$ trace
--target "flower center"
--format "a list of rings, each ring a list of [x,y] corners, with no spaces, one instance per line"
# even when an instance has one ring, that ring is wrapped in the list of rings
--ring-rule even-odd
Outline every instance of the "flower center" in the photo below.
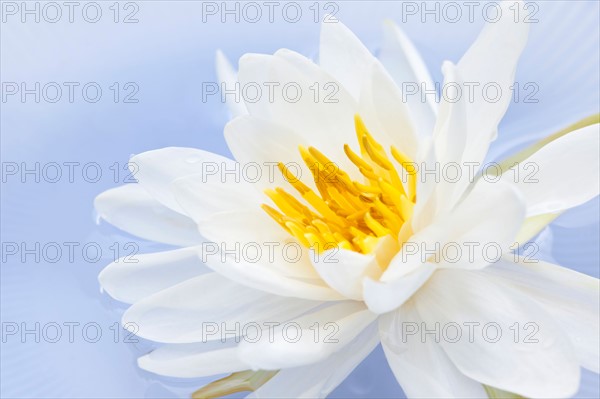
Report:
[[[382,238],[391,235],[402,244],[411,234],[410,223],[405,223],[410,219],[416,199],[416,182],[417,174],[413,162],[404,154],[392,145],[390,149],[393,159],[398,162],[401,168],[396,168],[382,146],[369,133],[360,117],[355,115],[355,129],[360,147],[360,155],[354,152],[348,144],[344,144],[344,151],[349,160],[356,166],[364,178],[362,183],[351,179],[348,174],[314,147],[305,148],[300,145],[299,150],[303,160],[312,173],[318,194],[294,176],[281,161],[278,166],[285,179],[300,194],[298,198],[290,194],[282,188],[264,190],[266,194],[279,210],[265,204],[261,206],[268,214],[303,245],[319,252],[337,247],[362,253],[371,253]]]

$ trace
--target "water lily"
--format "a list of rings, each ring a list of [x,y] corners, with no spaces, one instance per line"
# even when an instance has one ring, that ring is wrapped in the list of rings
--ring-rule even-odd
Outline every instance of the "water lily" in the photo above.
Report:
[[[291,50],[279,50],[273,55],[246,54],[240,60],[237,74],[220,53],[217,62],[221,81],[240,90],[229,97],[234,119],[225,127],[225,137],[235,160],[194,148],[165,148],[133,156],[139,182],[99,194],[95,206],[103,219],[134,235],[183,248],[136,256],[137,263],[114,262],[99,274],[102,287],[114,298],[131,304],[122,321],[143,338],[166,344],[138,359],[142,368],[161,375],[189,378],[231,374],[195,392],[196,397],[212,397],[250,389],[253,397],[326,397],[381,342],[392,371],[408,397],[491,397],[507,392],[528,397],[569,397],[578,390],[581,367],[599,372],[599,280],[559,266],[514,255],[514,249],[534,236],[556,216],[599,195],[599,126],[595,117],[563,131],[500,166],[499,173],[480,173],[486,154],[509,103],[518,59],[527,42],[528,24],[515,20],[508,9],[514,2],[503,2],[504,17],[488,25],[458,63],[443,64],[444,88],[468,87],[465,83],[494,83],[503,93],[493,102],[479,91],[456,98],[406,94],[407,81],[433,87],[430,76],[414,46],[394,23],[385,23],[385,43],[376,59],[342,22],[322,25],[319,64]],[[305,93],[296,102],[262,96],[249,100],[240,92],[250,84],[265,88],[265,82],[293,83]],[[235,252],[250,245],[267,246],[276,249],[256,262]],[[259,179],[235,179],[244,165],[273,166]],[[429,171],[458,164],[461,174],[437,178]],[[308,88],[334,88],[328,102]],[[291,244],[301,252],[293,260],[279,249]],[[292,340],[283,327],[290,322],[298,329]],[[502,333],[497,338],[480,329],[491,326]],[[484,246],[497,250],[497,257],[481,250]],[[214,330],[227,326],[226,339]],[[535,180],[525,178],[534,164]],[[465,167],[474,164],[478,173],[470,174]],[[457,340],[456,331],[470,334]]]

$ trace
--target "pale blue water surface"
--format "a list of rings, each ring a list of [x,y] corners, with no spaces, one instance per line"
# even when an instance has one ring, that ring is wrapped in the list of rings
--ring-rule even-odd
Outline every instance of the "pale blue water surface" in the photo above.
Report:
[[[8,177],[1,190],[1,242],[34,245],[78,243],[72,260],[64,254],[53,264],[51,252],[37,261],[34,255],[5,257],[1,269],[1,319],[4,326],[34,329],[37,322],[46,333],[37,343],[35,333],[2,336],[1,373],[1,397],[106,398],[184,397],[205,382],[165,379],[139,370],[134,359],[151,347],[145,343],[129,343],[114,323],[120,319],[124,307],[101,294],[96,275],[133,238],[95,221],[92,201],[100,192],[123,183],[127,176],[123,168],[130,155],[165,146],[189,146],[229,155],[221,132],[229,117],[225,105],[215,98],[202,102],[201,82],[215,81],[214,56],[219,47],[234,61],[245,52],[271,53],[284,46],[316,58],[319,28],[310,15],[313,2],[300,2],[307,17],[293,24],[276,17],[275,23],[223,22],[217,17],[202,21],[202,1],[143,1],[118,3],[119,15],[115,23],[114,2],[98,2],[102,16],[97,23],[86,22],[81,13],[86,1],[74,10],[74,22],[68,22],[67,8],[61,5],[63,17],[55,23],[16,14],[2,1],[1,47],[1,81],[23,83],[80,82],[72,103],[64,96],[56,103],[12,96],[1,102],[1,152],[3,167],[60,164],[75,162],[72,183],[66,174],[54,184],[50,174],[35,182],[35,173]],[[492,147],[490,160],[525,145],[583,117],[599,112],[599,3],[595,1],[537,1],[539,12],[517,74],[518,82],[537,82],[539,103],[514,103],[502,122],[499,137]],[[471,24],[465,18],[455,23],[410,18],[403,24],[403,2],[373,1],[338,2],[338,16],[376,53],[381,39],[381,23],[388,17],[401,24],[424,58],[435,80],[441,80],[440,65],[445,58],[456,62],[482,28],[481,17]],[[563,215],[541,236],[542,257],[593,276],[599,276],[599,248],[598,200]],[[379,347],[334,393],[331,397],[403,397]],[[599,397],[598,376],[585,371],[579,397]],[[104,90],[98,103],[87,102],[81,95],[81,86],[93,81]],[[103,173],[96,183],[82,177],[83,166],[95,169],[94,161]],[[91,242],[103,249],[98,260],[94,254],[84,257],[80,248]],[[139,241],[140,253],[160,249],[158,245]],[[53,344],[53,323],[61,324],[62,338]],[[46,8],[46,20],[57,17],[51,8]],[[122,101],[137,88],[133,102]],[[75,330],[71,341],[65,323]],[[102,334],[95,343],[94,334],[98,327]],[[127,16],[138,23],[122,23]],[[114,102],[115,90],[121,96]],[[26,2],[32,9],[36,2]]]

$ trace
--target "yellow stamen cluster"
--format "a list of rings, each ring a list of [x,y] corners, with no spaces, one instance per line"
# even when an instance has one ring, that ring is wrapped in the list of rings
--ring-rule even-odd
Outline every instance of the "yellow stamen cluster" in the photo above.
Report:
[[[416,197],[416,172],[411,160],[392,145],[391,154],[404,170],[407,177],[404,182],[382,146],[368,132],[360,117],[355,115],[355,128],[360,148],[360,156],[345,143],[344,148],[345,154],[365,178],[363,183],[354,181],[316,148],[299,148],[303,160],[312,172],[319,195],[297,178],[280,162],[278,166],[285,179],[295,188],[307,205],[281,188],[271,189],[264,191],[279,210],[265,204],[261,206],[267,213],[302,244],[319,252],[336,247],[347,249],[362,253],[369,253],[374,249],[380,238],[390,235],[402,241],[407,232],[404,224],[411,216]]]

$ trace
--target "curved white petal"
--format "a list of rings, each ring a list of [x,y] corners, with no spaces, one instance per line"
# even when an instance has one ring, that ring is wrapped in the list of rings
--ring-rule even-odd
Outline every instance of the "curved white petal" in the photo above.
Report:
[[[202,260],[213,264],[218,261],[223,261],[223,255],[228,255],[229,262],[235,262],[253,264],[267,268],[284,276],[320,280],[311,262],[309,250],[301,245],[285,230],[264,211],[257,206],[256,210],[216,213],[199,224],[199,229],[203,236],[211,242],[203,245],[203,251]]]
[[[513,11],[514,7],[523,8],[523,2],[519,0],[513,1],[503,1],[498,3],[501,16],[498,21],[487,23],[483,30],[478,37],[457,64],[458,74],[463,81],[475,86],[472,95],[467,95],[467,88],[463,88],[463,94],[459,100],[465,104],[467,115],[467,138],[465,150],[462,158],[463,162],[477,162],[481,165],[486,155],[490,143],[495,137],[498,125],[512,100],[512,92],[511,87],[514,83],[514,78],[518,61],[527,42],[530,25],[522,18],[515,18]]]
[[[392,281],[388,282],[376,281],[366,277],[363,282],[363,292],[365,303],[372,312],[379,314],[386,313],[398,308],[404,303],[423,286],[436,270],[434,266],[429,264],[424,264],[416,269]],[[396,262],[400,261],[400,258],[396,258]]]
[[[362,300],[362,278],[368,276],[377,279],[382,272],[374,255],[365,255],[351,251],[341,249],[341,250],[336,249],[319,254],[313,252],[311,255],[316,270],[320,276],[328,285],[349,299]]]
[[[167,147],[160,149],[149,151],[133,156],[130,161],[132,171],[138,181],[150,195],[169,208],[181,213],[185,213],[169,188],[172,182],[179,178],[191,175],[202,175],[204,181],[209,179],[214,182],[221,181],[223,170],[235,170],[236,162],[220,155],[193,148],[177,147]]]
[[[415,205],[413,211],[413,215],[409,221],[412,228],[413,232],[418,232],[430,224],[436,216],[437,199],[435,194],[438,186],[437,182],[435,178],[424,178],[417,174],[416,192],[418,200]],[[422,169],[431,170],[435,171],[436,165],[435,143],[431,136],[420,141],[416,160],[417,166]]]
[[[438,343],[431,339],[431,335],[423,337],[421,329],[422,321],[411,300],[396,311],[381,316],[379,323],[381,342],[388,362],[397,380],[407,397],[412,398],[482,398],[487,397],[483,386],[478,382],[462,374],[451,361]]]
[[[201,224],[200,228],[202,232],[211,242],[199,251],[198,255],[207,266],[224,276],[240,284],[277,295],[327,301],[344,299],[344,297],[329,287],[318,277],[308,257],[308,250],[291,238],[288,233],[259,210],[254,212],[230,212],[217,215]],[[255,252],[244,254],[243,247]]]
[[[264,120],[251,116],[245,116],[234,119],[226,125],[224,133],[227,144],[234,157],[243,165],[258,164],[261,168],[261,178],[253,185],[256,189],[263,190],[267,188],[282,187],[293,194],[294,191],[278,169],[277,163],[282,162],[294,174],[293,178],[297,178],[310,187],[314,188],[314,178],[302,159],[298,147],[301,145],[307,148],[313,144],[304,136],[287,127],[268,120]]]
[[[462,101],[454,102],[442,101],[434,130],[434,138],[435,164],[430,162],[423,167],[425,175],[425,170],[438,170],[441,177],[437,178],[432,199],[435,211],[428,208],[428,212],[441,213],[453,208],[471,182],[475,180],[475,176],[479,167],[471,167],[461,161],[469,139],[467,123],[467,108],[466,103]],[[461,88],[464,83],[458,75],[457,67],[449,62],[444,62],[442,69],[444,76],[444,85],[450,87],[450,85],[457,85]]]
[[[335,22],[325,22],[321,24],[321,28],[319,52],[319,65],[339,81],[355,99],[358,99],[363,82],[366,78],[371,65],[375,58],[350,29],[340,22],[336,20]]]
[[[382,273],[398,250],[399,246],[395,239],[391,236],[386,236],[381,238],[372,252],[368,254],[363,254],[343,249],[337,248],[321,253],[311,251],[310,258],[318,274],[328,285],[348,298],[358,300],[363,300],[363,282],[364,278],[378,280]]]
[[[187,217],[168,208],[156,200],[139,184],[129,184],[108,190],[95,197],[94,205],[99,216],[118,228],[136,236],[150,240],[177,246],[190,246],[197,245],[203,241],[193,221]]]
[[[422,83],[427,90],[433,90],[434,86],[428,70],[419,53],[412,43],[399,27],[389,20],[384,24],[384,39],[379,58],[404,95],[403,99],[408,106],[416,128],[416,132],[419,137],[431,136],[436,117],[437,107],[434,98],[430,95],[426,96],[424,102],[422,96]]]
[[[274,55],[245,54],[240,60],[239,80],[242,85],[266,87],[271,83],[276,82],[280,85],[274,88],[274,95],[270,98],[268,90],[264,91],[261,96],[252,102],[246,101],[250,115],[275,122],[292,130],[302,136],[312,145],[318,148],[327,150],[327,154],[334,162],[340,162],[341,167],[351,165],[343,152],[343,143],[355,143],[354,117],[358,104],[337,80],[304,56],[289,50],[280,50]],[[296,92],[302,93],[296,97]]]
[[[103,289],[111,296],[117,300],[131,304],[162,290],[211,270],[202,264],[197,256],[197,248],[190,247],[170,251],[126,256],[110,264],[100,272],[98,279]]]
[[[159,342],[174,343],[183,343],[204,342],[224,339],[224,334],[228,333],[227,337],[235,337],[255,332],[257,325],[261,328],[267,328],[261,323],[268,322],[284,322],[311,309],[319,306],[319,302],[294,299],[272,295],[239,285],[215,273],[207,273],[161,291],[132,305],[123,316],[123,324],[128,325],[131,330],[141,337]]]
[[[249,263],[242,259],[236,260],[234,256],[228,255],[224,255],[224,260],[210,255],[206,260],[206,265],[221,275],[240,284],[254,289],[281,296],[323,301],[338,301],[346,298],[328,286],[324,285],[322,281],[307,280],[297,279],[286,276],[269,265],[264,265],[253,263]]]
[[[495,262],[502,253],[510,252],[513,248],[515,238],[525,219],[525,205],[520,193],[510,186],[499,183],[483,183],[476,185],[450,214],[447,219],[442,221],[440,228],[452,231],[452,235],[448,241],[442,245],[439,260],[433,258],[439,268],[453,268],[476,269]]]
[[[600,372],[600,344],[598,338],[600,334],[599,316],[600,310],[600,283],[598,279],[560,266],[537,260],[519,257],[515,259],[506,258],[504,261],[484,270],[484,272],[502,279],[523,293],[533,299],[550,315],[558,322],[563,330],[568,334],[577,356],[582,366],[597,373]]]
[[[440,107],[434,133],[434,141],[437,161],[443,162],[460,161],[467,140],[466,127],[467,122],[465,102],[456,102],[456,105],[448,101],[442,101]],[[447,60],[442,66],[442,71],[444,75],[444,86],[449,86],[455,84],[459,85],[463,84],[456,66]]]
[[[272,334],[264,335],[256,342],[250,342],[246,340],[239,345],[239,357],[253,369],[273,370],[306,365],[319,362],[342,349],[358,336],[365,328],[375,320],[376,315],[369,312],[360,302],[348,301],[332,305],[295,319],[272,329]]]
[[[595,124],[570,133],[547,144],[524,161],[520,163],[518,167],[505,172],[502,180],[516,185],[524,196],[527,203],[527,215],[532,216],[540,214],[559,212],[584,203],[599,195],[600,187],[600,124]]]
[[[317,364],[280,370],[274,377],[256,391],[246,397],[248,398],[264,399],[279,398],[303,398],[307,399],[326,398],[352,371],[379,344],[379,336],[376,323],[372,323],[342,350],[333,354],[325,360]]]
[[[237,78],[237,73],[227,58],[219,49],[216,53],[216,70],[218,79],[221,85],[220,90],[222,91],[224,86],[228,93],[225,97],[226,103],[233,117],[247,114],[247,110],[244,102],[241,97],[239,84]],[[235,91],[236,95],[230,94]]]
[[[244,370],[248,367],[237,357],[237,348],[233,347],[222,348],[224,345],[219,342],[218,344],[171,344],[163,346],[137,359],[139,367],[153,373],[165,376],[181,378],[194,378],[210,376],[225,373],[231,373]]]
[[[402,250],[397,256],[401,261],[392,262],[381,278],[382,281],[390,282],[414,270],[424,263],[428,263],[440,268],[454,268],[477,269],[499,260],[501,255],[509,251],[524,220],[525,208],[523,201],[516,189],[510,185],[502,182],[492,183],[480,180],[461,202],[450,212],[439,216],[432,224],[414,235],[405,243]]]
[[[377,60],[373,60],[372,64],[365,72],[365,76],[359,99],[359,113],[368,129],[389,153],[389,146],[394,145],[411,159],[416,161],[418,146],[418,139],[409,108],[402,98],[402,93],[393,80]]]
[[[263,200],[250,183],[244,180],[244,170],[241,166],[232,174],[226,175],[221,179],[209,178],[204,174],[189,175],[177,179],[168,187],[186,215],[199,224],[213,215],[225,211],[236,211],[242,209],[259,209],[260,205]]]
[[[434,330],[438,326],[440,344],[450,359],[462,373],[473,379],[490,386],[527,397],[567,397],[573,395],[578,389],[580,374],[579,363],[575,357],[570,341],[560,328],[535,301],[497,279],[478,271],[452,270],[438,270],[423,289],[419,291],[414,301],[417,310],[429,330]],[[461,337],[455,342],[456,333],[442,333],[449,324],[460,327]],[[534,337],[526,335],[527,325],[535,329]],[[521,333],[517,338],[514,332],[515,328]],[[429,339],[435,339],[435,334],[430,334]]]

